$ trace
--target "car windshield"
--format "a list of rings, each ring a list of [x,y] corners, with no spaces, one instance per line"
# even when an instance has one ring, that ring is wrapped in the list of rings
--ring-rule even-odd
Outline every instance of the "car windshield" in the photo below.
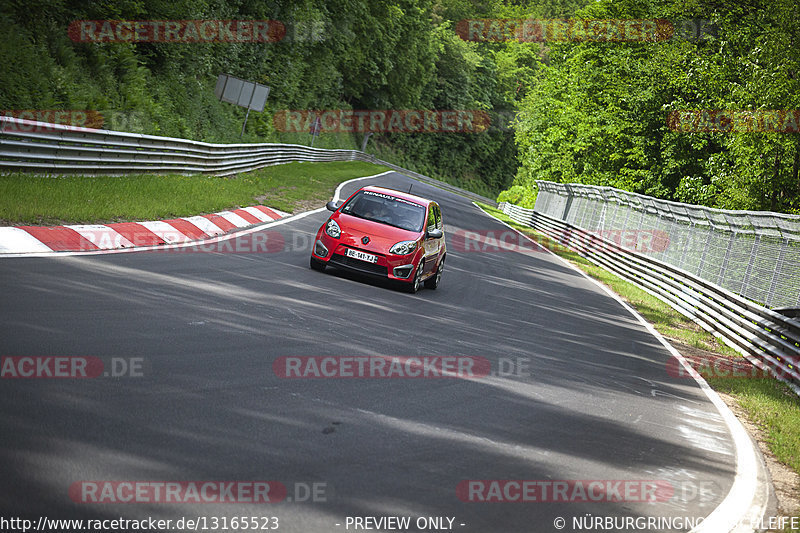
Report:
[[[425,208],[418,204],[386,194],[372,191],[361,191],[350,199],[342,209],[342,213],[412,231],[418,232],[422,230],[425,219]]]

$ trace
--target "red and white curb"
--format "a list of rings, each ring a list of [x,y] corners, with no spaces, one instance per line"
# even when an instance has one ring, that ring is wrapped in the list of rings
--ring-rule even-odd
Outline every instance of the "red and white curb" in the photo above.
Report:
[[[157,221],[113,223],[102,225],[73,225],[46,227],[34,226],[0,227],[0,254],[33,254],[53,252],[86,252],[180,244],[214,238],[235,230],[284,218],[287,213],[260,205],[205,215]]]

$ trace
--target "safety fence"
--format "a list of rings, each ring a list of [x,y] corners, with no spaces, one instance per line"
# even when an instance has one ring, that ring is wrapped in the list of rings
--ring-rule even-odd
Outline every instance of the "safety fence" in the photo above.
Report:
[[[539,181],[535,210],[589,231],[605,233],[613,230],[650,231],[662,238],[664,244],[648,255],[770,308],[800,307],[800,216],[767,212],[723,210],[662,200],[613,188]]]

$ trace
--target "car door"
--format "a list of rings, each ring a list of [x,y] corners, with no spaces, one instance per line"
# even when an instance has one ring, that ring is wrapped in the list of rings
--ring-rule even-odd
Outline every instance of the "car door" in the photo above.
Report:
[[[424,242],[425,255],[423,273],[430,272],[436,268],[437,262],[437,258],[443,245],[444,238],[434,239],[426,236]],[[443,230],[441,215],[439,207],[436,203],[431,203],[428,208],[428,218],[426,222],[426,230],[438,229]]]

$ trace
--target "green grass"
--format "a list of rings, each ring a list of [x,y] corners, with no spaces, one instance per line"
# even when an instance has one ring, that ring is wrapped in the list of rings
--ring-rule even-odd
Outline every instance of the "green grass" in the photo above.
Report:
[[[348,179],[376,174],[389,169],[381,166],[359,162],[332,162],[328,163],[294,163],[272,166],[226,178],[219,177],[145,174],[117,177],[46,177],[18,174],[0,176],[0,224],[5,225],[47,225],[69,223],[95,223],[159,219],[208,213],[238,207],[260,204],[288,212],[294,212],[324,205],[331,197],[337,185]]]
[[[731,395],[742,408],[751,422],[762,430],[768,447],[777,460],[800,474],[800,399],[783,383],[772,378],[746,379],[736,379],[718,377],[706,379],[713,389]],[[485,211],[535,239],[539,243],[571,262],[596,279],[608,286],[630,304],[663,335],[694,347],[728,357],[741,357],[738,353],[720,341],[665,303],[636,286],[597,266],[575,252],[568,249],[529,227],[518,224],[500,211],[490,206],[480,205]]]
[[[712,378],[707,380],[710,386],[721,393],[725,393],[733,397],[744,411],[748,419],[761,431],[765,444],[777,460],[791,468],[795,473],[800,473],[800,408],[797,397],[789,388],[780,382],[770,378],[750,379],[736,379]],[[796,531],[787,526],[782,532]],[[799,487],[795,487],[795,494]]]
[[[735,379],[713,378],[708,380],[710,385],[716,390],[729,394],[737,398],[738,402],[747,413],[753,423],[763,431],[770,449],[779,460],[800,473],[800,410],[796,396],[784,385],[770,378],[750,379]]]

